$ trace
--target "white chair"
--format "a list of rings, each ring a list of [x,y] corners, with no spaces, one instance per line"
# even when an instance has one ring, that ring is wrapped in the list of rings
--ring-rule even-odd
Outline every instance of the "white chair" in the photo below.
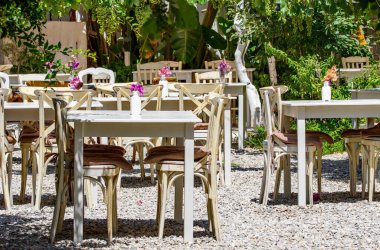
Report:
[[[168,66],[170,69],[171,70],[182,70],[182,63],[183,65],[182,61],[160,61],[158,62],[164,65],[164,66]]]
[[[226,60],[224,61],[229,65],[230,65],[232,72],[232,79],[234,82],[238,82],[239,81],[238,76],[236,70],[236,65],[234,61]],[[212,61],[205,61],[205,69],[216,70],[218,70],[218,65],[219,67],[220,62],[222,62],[222,60],[216,60]]]
[[[200,73],[195,73],[195,79],[196,83],[220,83],[220,78],[219,71],[212,71],[208,72]],[[225,77],[227,83],[231,83],[232,81],[232,72],[229,72]]]
[[[9,79],[9,75],[6,73],[0,72],[0,87],[2,88],[9,89],[10,80]]]
[[[145,85],[148,84],[153,84],[153,82],[154,78],[158,76],[158,72],[162,67],[166,66],[166,65],[160,62],[152,62],[148,63],[142,64],[137,64],[137,68],[138,80],[139,82],[143,82]]]
[[[342,58],[342,62],[343,68],[365,68],[363,67],[369,66],[369,59],[368,57],[364,57],[354,56],[352,57],[344,57]]]
[[[78,75],[82,82],[84,83],[86,82],[84,76],[88,75],[92,75],[92,80],[95,84],[98,83],[105,83],[114,84],[116,75],[114,71],[107,69],[99,67],[97,68],[89,68],[79,71]]]

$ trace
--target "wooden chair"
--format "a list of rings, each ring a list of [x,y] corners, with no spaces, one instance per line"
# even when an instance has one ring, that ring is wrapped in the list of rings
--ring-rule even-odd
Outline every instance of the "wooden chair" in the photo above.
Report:
[[[13,66],[12,64],[3,64],[5,65],[0,65],[0,72],[6,73],[10,73],[10,71]]]
[[[205,66],[205,69],[218,70],[218,67],[220,63],[222,60],[215,60],[213,61],[206,61],[204,62]],[[232,81],[235,82],[239,82],[238,76],[236,70],[236,65],[234,61],[226,60],[225,60],[227,64],[229,64],[231,66],[232,74]]]
[[[7,73],[0,72],[0,88],[10,89],[9,88],[9,86],[10,82],[9,77]]]
[[[158,62],[164,65],[164,66],[168,66],[170,69],[171,70],[182,70],[182,61],[160,61]]]
[[[218,153],[221,141],[222,123],[222,116],[225,105],[227,105],[228,100],[222,96],[215,94],[215,96],[206,98],[206,100],[211,106],[210,113],[211,111],[210,121],[207,132],[207,142],[204,147],[194,147],[194,175],[201,178],[207,198],[207,209],[210,228],[218,241],[222,239],[219,232],[220,226],[217,204],[217,171]],[[184,177],[184,147],[178,146],[159,146],[149,150],[147,157],[145,158],[145,162],[151,164],[155,164],[158,172],[158,190],[157,213],[156,215],[159,228],[159,238],[163,238],[165,217],[166,203],[170,192],[170,188],[176,180]]]
[[[103,84],[107,83],[110,84],[114,84],[115,82],[116,75],[114,71],[107,69],[99,67],[97,68],[89,68],[82,70],[78,72],[78,75],[82,82],[87,82],[87,78],[83,78],[87,75],[91,75],[92,77],[92,82],[96,84]]]
[[[275,89],[274,95],[275,94],[276,104],[276,116],[273,118],[275,119],[279,129],[284,132],[291,134],[295,134],[298,132],[295,130],[288,130],[288,128],[285,128],[283,120],[284,120],[284,116],[282,112],[282,95],[288,91],[288,87],[284,85],[279,85],[275,86],[267,87],[260,88],[260,92],[263,99],[263,91],[268,90]],[[322,192],[321,178],[322,176],[322,148],[317,148],[316,158],[315,166],[317,170],[318,193]],[[313,136],[319,138],[321,143],[326,142],[330,144],[335,143],[332,137],[326,133],[318,131],[313,131],[307,130],[306,133],[307,136]],[[290,164],[290,158],[283,160],[285,160],[284,164]],[[274,199],[276,199],[278,194],[278,188],[275,192]]]
[[[135,159],[135,153],[137,152],[139,156],[139,160],[141,173],[141,180],[145,180],[145,169],[143,160],[144,156],[144,148],[149,149],[155,146],[156,139],[148,138],[118,138],[117,145],[122,146],[126,149],[129,146],[133,145],[134,152],[133,153],[133,159]],[[153,99],[156,99],[156,111],[161,110],[161,99],[162,85],[145,85],[143,97],[146,97],[141,106],[143,111]],[[114,91],[116,92],[117,100],[117,110],[123,110],[123,98],[125,98],[129,103],[132,95],[129,87],[119,87],[115,86]],[[154,175],[154,166],[152,163],[150,166],[150,175],[152,184],[156,183],[155,182]]]
[[[4,104],[4,103],[7,98],[9,93],[9,89],[0,88],[0,152],[1,168],[0,166],[1,172],[2,185],[5,207],[5,209],[9,210],[13,204],[12,185],[12,154],[14,150],[14,145],[16,141],[5,129]]]
[[[195,73],[195,82],[198,83],[220,83],[220,80],[219,71],[209,71],[211,72],[199,73]],[[226,78],[226,82],[231,83],[232,81],[232,73],[230,72],[225,76]]]
[[[276,90],[273,88],[267,88],[261,91],[263,96],[265,119],[265,125],[267,134],[266,139],[263,144],[264,150],[264,171],[260,195],[260,201],[263,205],[267,204],[270,182],[271,173],[277,169],[275,185],[275,197],[280,184],[281,172],[284,167],[289,168],[289,164],[281,164],[277,166],[282,157],[289,155],[297,155],[297,134],[282,133],[277,122],[277,108],[281,106],[277,102]],[[313,168],[316,150],[321,148],[322,144],[317,136],[306,136],[307,170],[307,192],[310,205],[313,205],[313,193],[312,182]],[[290,173],[290,169],[287,169],[288,176],[284,177],[285,185],[290,185]]]
[[[364,57],[354,56],[352,57],[342,57],[342,62],[343,68],[349,68],[347,69],[354,68],[363,68],[367,66],[369,66],[369,59],[368,57]]]
[[[38,209],[40,208],[43,182],[42,183],[43,178],[46,173],[46,168],[50,162],[57,157],[58,150],[56,142],[55,133],[54,135],[55,122],[46,123],[45,116],[46,105],[53,109],[54,107],[52,99],[49,93],[54,91],[36,90],[36,96],[38,97],[39,107],[39,120],[38,129],[31,128],[30,131],[24,132],[26,138],[30,132],[32,138],[38,133],[38,138],[31,141],[30,154],[30,159],[32,167],[32,204]],[[87,110],[91,110],[92,98],[96,93],[92,90],[78,90],[64,91],[54,90],[55,94],[70,94],[76,103],[70,107],[70,110],[75,110],[80,109],[84,104]]]
[[[158,76],[158,72],[162,67],[166,66],[166,65],[160,62],[152,62],[148,63],[142,64],[137,64],[137,68],[138,80],[139,82],[143,82],[144,85],[150,84],[154,84],[153,83],[154,78]]]
[[[84,156],[83,162],[84,178],[96,183],[101,187],[104,195],[104,199],[107,205],[107,216],[108,242],[111,242],[113,234],[117,232],[117,193],[116,184],[121,168],[131,172],[132,168],[123,156],[126,152],[123,148],[115,146],[95,144],[97,145],[84,145]],[[48,92],[47,94],[53,101],[55,113],[55,126],[58,148],[58,190],[50,234],[51,241],[53,244],[56,233],[60,233],[62,229],[68,193],[71,183],[73,175],[73,162],[74,146],[71,141],[73,137],[72,133],[73,129],[65,120],[67,112],[69,108],[68,100],[72,100],[72,96],[67,96],[59,94],[55,92]],[[104,184],[97,179],[102,177]]]

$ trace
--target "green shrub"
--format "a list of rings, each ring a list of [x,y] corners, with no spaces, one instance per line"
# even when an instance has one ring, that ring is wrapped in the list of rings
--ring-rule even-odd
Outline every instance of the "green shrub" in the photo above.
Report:
[[[132,72],[134,69],[135,68],[131,65],[132,66],[125,66],[124,61],[122,60],[116,60],[104,67],[112,70],[116,73],[116,77],[115,81],[118,83],[121,83],[132,82],[133,78]]]
[[[246,140],[245,139],[245,144],[246,146],[251,148],[262,149],[263,147],[263,142],[266,138],[266,131],[264,126],[258,126],[256,131],[248,134],[248,136]]]

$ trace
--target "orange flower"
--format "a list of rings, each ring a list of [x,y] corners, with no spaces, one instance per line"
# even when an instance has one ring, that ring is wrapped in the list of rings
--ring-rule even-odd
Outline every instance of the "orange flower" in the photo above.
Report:
[[[153,52],[150,50],[145,50],[145,54],[144,58],[147,59],[151,58],[153,56]]]
[[[323,81],[330,81],[334,82],[337,81],[338,77],[337,79],[336,66],[337,65],[333,65],[331,69],[328,69],[327,73],[324,78]]]

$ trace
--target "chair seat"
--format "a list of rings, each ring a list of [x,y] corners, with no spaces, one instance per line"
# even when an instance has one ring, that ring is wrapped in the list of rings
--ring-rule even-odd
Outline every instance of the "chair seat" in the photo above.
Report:
[[[122,147],[114,145],[96,144],[84,144],[84,148],[85,152],[99,153],[99,154],[111,152],[121,156],[123,156],[126,154],[126,150]]]
[[[158,146],[160,147],[155,147],[149,150],[145,159],[144,158],[144,162],[148,164],[159,163],[165,161],[184,161],[185,149],[183,146]],[[204,147],[195,147],[194,150],[194,161],[198,161],[209,154],[205,151]]]
[[[208,130],[208,123],[196,123],[194,126],[194,130]]]
[[[328,134],[320,131],[313,131],[307,130],[306,132],[306,136],[308,136],[319,137],[322,142],[326,142],[330,144],[333,144],[334,142],[333,138]],[[291,130],[287,132],[291,134],[295,134],[298,132],[295,130]]]
[[[277,139],[286,144],[291,144],[293,145],[298,143],[297,136],[297,134],[288,133],[274,132],[273,135],[273,137],[277,138]],[[314,135],[306,134],[306,146],[314,146],[317,148],[322,148],[322,144],[321,140],[318,136]]]
[[[114,168],[119,167],[124,170],[127,171],[131,171],[134,169],[133,168],[130,164],[124,157],[114,154],[109,154],[111,153],[99,155],[97,154],[86,154],[86,152],[85,152],[83,160],[83,166],[86,168],[91,167],[102,166],[102,168]]]
[[[362,135],[366,136],[368,134],[376,134],[376,133],[380,135],[380,122],[373,127],[364,129],[347,129],[342,132],[341,137],[344,138],[361,137]]]

